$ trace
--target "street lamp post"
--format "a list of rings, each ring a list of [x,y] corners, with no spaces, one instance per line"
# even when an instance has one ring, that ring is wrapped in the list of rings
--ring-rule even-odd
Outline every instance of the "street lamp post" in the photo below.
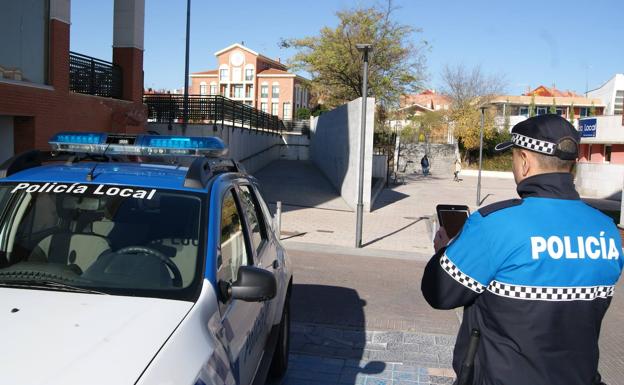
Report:
[[[189,52],[190,30],[190,16],[191,0],[187,0],[187,5],[186,28],[186,41],[185,64],[185,79],[184,86],[183,109],[183,121],[182,125],[183,131],[185,135],[188,121],[189,93],[188,87],[189,69]]]
[[[478,183],[477,186],[477,198],[476,205],[480,207],[481,201],[481,184],[482,162],[483,143],[484,127],[484,119],[485,111],[486,107],[481,107],[481,121],[480,136],[479,159]]]
[[[361,113],[361,131],[360,136],[359,159],[358,186],[358,200],[356,210],[356,248],[362,248],[362,234],[363,212],[363,189],[364,171],[365,149],[366,125],[367,110],[366,106],[368,90],[368,56],[372,48],[372,44],[356,44],[356,48],[363,53],[363,75]]]

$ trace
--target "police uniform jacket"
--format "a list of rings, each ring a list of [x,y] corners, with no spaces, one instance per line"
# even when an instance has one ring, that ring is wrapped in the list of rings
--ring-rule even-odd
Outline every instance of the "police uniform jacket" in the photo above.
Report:
[[[473,385],[591,385],[597,373],[599,354],[598,341],[602,319],[609,305],[623,265],[621,239],[613,220],[581,201],[574,187],[572,175],[568,173],[553,173],[528,177],[517,186],[521,199],[500,202],[481,209],[470,216],[459,235],[429,260],[423,277],[422,291],[429,304],[438,309],[449,309],[464,306],[463,320],[454,350],[453,367],[458,374],[467,349],[471,330],[477,328],[482,334],[475,359]]]

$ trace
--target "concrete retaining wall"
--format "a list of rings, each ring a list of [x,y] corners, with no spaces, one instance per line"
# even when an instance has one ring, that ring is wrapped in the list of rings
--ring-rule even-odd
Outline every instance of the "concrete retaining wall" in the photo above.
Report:
[[[331,111],[327,112],[312,120],[311,125],[310,158],[315,165],[323,172],[338,191],[349,206],[355,210],[357,205],[359,157],[359,149],[361,122],[361,97]],[[366,125],[363,194],[364,210],[369,211],[372,204],[371,194],[372,172],[373,140],[375,98],[367,98]]]
[[[604,199],[621,200],[622,190],[622,186],[624,178],[624,164],[582,163],[577,163],[576,180],[576,187],[581,196]]]
[[[309,160],[309,154],[310,140],[307,135],[305,135],[294,133],[283,133],[283,143],[280,147],[280,158],[287,160]]]
[[[228,157],[241,162],[247,171],[252,174],[280,157],[280,152],[284,139],[279,135],[258,132],[227,126],[222,129],[220,126],[216,126],[216,131],[211,124],[207,125],[197,124],[191,124],[187,126],[186,135],[191,136],[215,136],[221,138],[229,148]],[[172,124],[172,130],[168,130],[168,124],[164,123],[148,123],[148,130],[152,130],[164,135],[182,135],[182,129],[180,124]]]
[[[456,156],[456,144],[451,144],[401,143],[398,165],[400,171],[405,170],[406,173],[423,173],[420,162],[422,157],[427,153],[430,164],[430,171],[431,175],[441,177],[453,177],[454,163]]]
[[[388,164],[387,159],[387,155],[373,155],[373,169],[372,174],[373,178],[381,178],[385,181],[387,177],[387,168]]]

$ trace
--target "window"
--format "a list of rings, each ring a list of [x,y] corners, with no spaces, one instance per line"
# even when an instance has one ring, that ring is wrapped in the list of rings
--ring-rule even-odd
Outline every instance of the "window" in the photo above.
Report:
[[[277,103],[272,103],[272,107],[271,114],[277,116],[279,112],[279,104]]]
[[[611,161],[612,147],[611,145],[605,145],[604,150],[604,161],[605,163],[609,163]]]
[[[246,91],[245,97],[248,98],[253,98],[253,95],[254,89],[253,85],[248,85]]]
[[[537,110],[537,115],[541,115],[549,113],[548,112],[548,108],[544,107],[537,107],[536,112]]]
[[[268,103],[264,102],[262,102],[261,105],[261,111],[267,113],[268,111]]]
[[[283,106],[283,119],[286,120],[291,120],[291,104],[289,103],[284,103]]]
[[[519,115],[524,116],[528,116],[529,114],[529,108],[527,107],[520,107],[519,110]]]
[[[562,108],[556,108],[556,114],[560,116],[563,116],[564,114],[564,109]]]
[[[221,252],[217,260],[217,282],[232,283],[236,281],[239,267],[250,264],[245,244],[245,240],[242,226],[241,217],[233,195],[233,191],[229,190],[226,194],[223,200],[221,212],[221,219],[220,244]]]
[[[582,107],[578,110],[580,111],[579,114],[580,117],[585,117],[589,116],[589,111],[590,109],[586,107]]]
[[[234,93],[234,98],[243,98],[243,86],[241,85],[236,85],[233,87]]]
[[[272,87],[272,98],[279,98],[279,92],[280,94],[279,85],[275,84],[274,84]]]
[[[245,214],[246,222],[249,227],[249,232],[251,235],[251,243],[256,251],[257,256],[267,238],[267,233],[264,224],[260,208],[250,187],[245,185],[240,187],[240,193],[241,205]]]
[[[0,73],[0,79],[30,82],[41,84],[46,84],[48,40],[49,1],[17,1],[7,2],[3,1],[1,7],[2,13],[0,17]]]
[[[624,90],[623,90],[616,91],[616,93],[614,107],[614,114],[619,115],[619,114],[623,114],[624,110]]]
[[[228,81],[228,69],[220,69],[220,81]]]
[[[268,85],[261,85],[261,98],[268,98]]]
[[[210,87],[210,94],[212,95],[216,95],[217,93],[217,85],[215,84],[211,84]]]
[[[254,76],[254,69],[252,68],[247,68],[245,71],[245,80],[248,81],[252,81]]]
[[[72,272],[72,282],[77,286],[119,295],[182,299],[194,292],[198,282],[203,279],[202,274],[196,274],[199,253],[201,200],[193,194],[145,189],[141,187],[123,186],[132,196],[114,195],[120,191],[119,186],[105,185],[85,187],[80,194],[70,193],[71,185],[58,183],[52,192],[29,191],[9,185],[0,185],[0,210],[7,214],[0,219],[0,248],[3,262],[0,266],[0,281],[9,277],[5,272],[15,268],[15,264],[26,273],[30,268],[20,263],[25,261],[36,262],[36,270],[40,278],[65,281],[64,273],[58,273],[63,266]],[[161,253],[168,257],[168,263],[154,257],[155,253]],[[14,191],[11,201],[4,200],[6,191]],[[34,183],[26,184],[30,187],[42,187]]]
[[[232,75],[232,81],[235,82],[240,82],[241,80],[242,71],[241,68],[233,68]]]
[[[203,84],[200,84],[200,93],[201,95],[205,95],[207,90],[207,85],[205,83],[201,83]]]

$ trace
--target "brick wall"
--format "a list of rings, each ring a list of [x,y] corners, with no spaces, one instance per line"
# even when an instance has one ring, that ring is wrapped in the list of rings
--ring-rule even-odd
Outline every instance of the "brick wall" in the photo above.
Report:
[[[75,94],[69,91],[69,25],[57,20],[50,20],[50,33],[48,86],[24,84],[0,83],[0,115],[14,116],[14,152],[17,153],[35,148],[48,149],[47,141],[55,133],[61,131],[80,131],[141,132],[145,130],[147,111],[141,100],[142,95],[142,78],[140,94],[137,90],[138,81],[135,74],[129,83],[129,89],[124,89],[124,96],[130,95],[135,101],[118,100],[87,95]],[[135,66],[142,65],[142,57],[138,61],[135,53],[131,54],[135,72],[142,74],[142,69]]]

